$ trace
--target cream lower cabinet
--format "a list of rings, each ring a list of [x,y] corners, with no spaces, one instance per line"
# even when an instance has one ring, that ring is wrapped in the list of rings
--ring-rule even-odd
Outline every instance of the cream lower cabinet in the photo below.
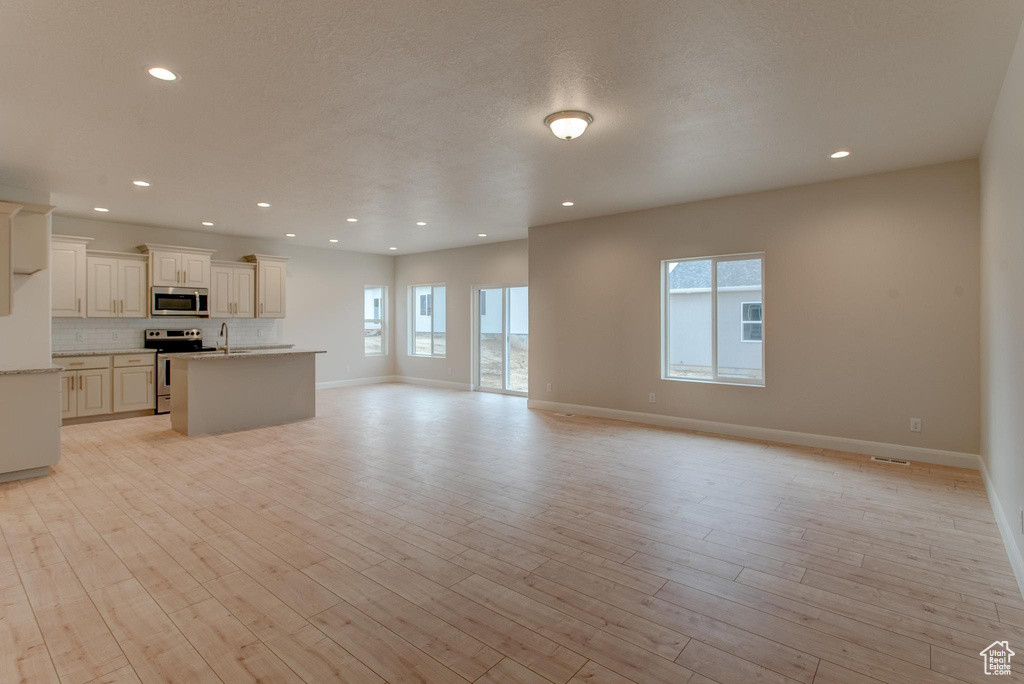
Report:
[[[147,367],[114,367],[113,372],[113,413],[143,410],[152,410],[155,406],[155,393],[154,368],[152,364]]]
[[[60,402],[62,419],[72,418],[77,416],[77,382],[78,374],[74,371],[65,371],[61,373],[61,382],[60,386],[61,396]]]
[[[111,391],[111,369],[92,369],[62,373],[62,388],[61,407],[62,418],[87,417],[111,413],[112,398]]]

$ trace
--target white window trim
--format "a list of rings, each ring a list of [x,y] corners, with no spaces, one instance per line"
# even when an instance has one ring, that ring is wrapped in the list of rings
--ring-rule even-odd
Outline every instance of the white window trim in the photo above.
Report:
[[[766,301],[765,256],[763,252],[726,255],[690,257],[664,260],[661,263],[661,319],[662,331],[661,380],[696,383],[766,387],[765,345],[767,335],[764,321],[762,321],[761,362],[762,378],[758,380],[730,377],[718,377],[718,343],[717,266],[719,262],[749,260],[755,258],[760,259],[761,267],[761,294],[762,318],[765,318]],[[711,327],[712,379],[674,377],[669,375],[670,365],[670,318],[669,265],[688,261],[711,261]],[[739,287],[722,288],[729,291],[746,289]],[[698,288],[691,291],[708,292],[708,288]]]
[[[755,344],[763,344],[764,334],[764,329],[763,325],[764,321],[763,302],[755,301],[749,302],[741,302],[741,337],[740,341],[744,343]],[[761,320],[747,320],[744,316],[744,307],[749,304],[759,304],[761,307]],[[744,335],[745,325],[750,324],[761,324],[761,340],[746,339]],[[763,261],[762,268],[763,270]]]
[[[388,355],[388,327],[387,323],[388,315],[387,311],[388,291],[387,286],[381,285],[364,285],[364,295],[363,304],[365,317],[365,298],[367,289],[381,289],[381,297],[379,314],[380,318],[375,319],[371,318],[364,318],[364,356],[369,357],[384,356]],[[379,325],[381,330],[381,352],[367,352],[365,348],[365,331],[367,323]]]
[[[434,350],[434,326],[436,307],[436,288],[445,288],[445,318],[447,314],[447,289],[445,283],[423,283],[409,286],[409,310],[410,314],[408,324],[408,355],[420,358],[445,358],[447,353],[437,354]],[[416,294],[416,290],[423,287],[430,287],[430,317],[431,327],[430,331],[431,353],[426,354],[415,352],[416,318],[419,313],[419,302]]]

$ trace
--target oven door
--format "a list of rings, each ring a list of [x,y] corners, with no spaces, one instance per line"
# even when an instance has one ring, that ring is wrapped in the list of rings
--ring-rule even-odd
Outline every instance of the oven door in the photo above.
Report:
[[[208,290],[203,288],[154,287],[151,290],[151,315],[160,316],[209,317],[208,302]]]

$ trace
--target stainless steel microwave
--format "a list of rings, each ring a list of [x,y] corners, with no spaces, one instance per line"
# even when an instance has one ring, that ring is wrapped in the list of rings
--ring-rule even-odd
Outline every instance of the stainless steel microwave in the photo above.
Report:
[[[209,317],[208,292],[207,288],[164,287],[151,287],[151,316]]]

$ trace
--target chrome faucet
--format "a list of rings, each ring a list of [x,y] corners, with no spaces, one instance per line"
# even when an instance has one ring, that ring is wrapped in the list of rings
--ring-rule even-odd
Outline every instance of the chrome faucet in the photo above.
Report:
[[[223,336],[225,339],[225,353],[226,355],[230,354],[229,329],[226,321],[223,321],[219,336]]]

